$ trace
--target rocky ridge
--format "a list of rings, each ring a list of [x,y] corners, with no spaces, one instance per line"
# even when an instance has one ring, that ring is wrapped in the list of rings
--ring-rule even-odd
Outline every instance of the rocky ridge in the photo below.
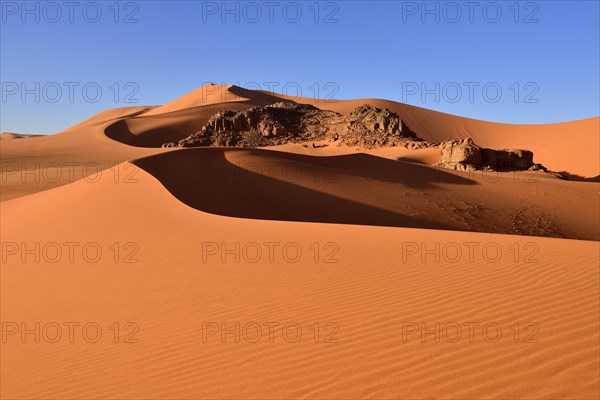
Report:
[[[428,142],[418,137],[405,123],[398,114],[387,109],[382,109],[366,104],[359,106],[347,115],[328,110],[322,110],[311,105],[288,102],[279,102],[262,107],[255,107],[240,111],[221,111],[213,114],[201,130],[177,142],[164,143],[162,147],[197,147],[216,146],[253,148],[293,143],[313,143],[325,140],[331,140],[339,146],[353,146],[365,148],[392,147],[400,146],[411,149],[425,148],[438,146],[441,151],[441,160],[434,165],[446,168],[465,171],[485,170],[506,171],[527,170],[547,172],[546,168],[533,162],[533,155],[531,151],[518,149],[498,150],[483,148],[475,144],[471,138],[446,141],[439,144]]]
[[[358,107],[346,116],[333,111],[319,109],[311,105],[288,102],[279,102],[265,107],[255,107],[241,111],[223,111],[213,114],[201,130],[178,142],[165,143],[163,147],[229,146],[236,147],[255,147],[270,146],[290,143],[313,142],[328,139],[335,141],[340,145],[360,146],[368,148],[388,146],[428,146],[432,145],[418,138],[406,125],[397,114],[387,109],[380,109],[366,104]]]

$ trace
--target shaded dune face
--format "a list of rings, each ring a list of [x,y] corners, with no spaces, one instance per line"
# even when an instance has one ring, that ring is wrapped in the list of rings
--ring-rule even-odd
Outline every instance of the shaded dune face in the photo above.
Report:
[[[264,219],[444,229],[597,240],[599,227],[591,223],[598,215],[597,188],[587,183],[557,182],[541,174],[486,176],[430,167],[440,158],[441,151],[434,147],[418,150],[383,148],[372,151],[368,149],[330,144],[324,148],[282,147],[286,153],[254,149],[240,152],[229,149],[197,149],[189,153],[178,151],[176,156],[159,147],[166,141],[184,138],[208,121],[214,113],[223,110],[242,110],[290,99],[272,94],[229,86],[217,86],[213,88],[201,88],[161,107],[131,107],[105,111],[55,135],[24,140],[6,140],[0,148],[3,161],[30,170],[39,165],[59,164],[62,179],[31,182],[16,171],[3,177],[2,200],[6,200],[71,183],[85,176],[88,163],[99,170],[133,159],[157,177],[177,198],[194,208],[222,215]],[[499,148],[528,148],[536,150],[534,162],[543,159],[546,167],[561,166],[585,174],[580,165],[592,171],[598,158],[592,143],[599,138],[594,130],[599,118],[570,123],[532,126],[497,124],[471,120],[383,100],[365,99],[344,101],[311,102],[317,107],[347,115],[365,103],[395,111],[420,137],[437,142],[450,138],[471,135],[478,145]],[[559,130],[562,138],[567,131],[574,139],[570,147],[557,140]],[[230,171],[223,180],[213,173],[205,172],[211,169]],[[142,156],[167,153],[145,161]],[[290,100],[310,105],[311,99]]]
[[[136,160],[135,164],[153,175],[179,200],[196,209],[222,215],[260,219],[391,226],[427,227],[441,229],[451,229],[450,225],[413,218],[396,210],[388,210],[383,203],[385,191],[395,185],[412,185],[414,190],[430,186],[429,182],[415,179],[425,172],[423,166],[397,162],[367,155],[343,156],[336,160],[326,160],[321,157],[303,156],[257,150],[243,151],[219,149],[201,149],[172,152],[152,158]],[[446,181],[455,185],[476,184],[466,179],[442,172]],[[378,190],[365,196],[355,196],[351,192],[357,190]],[[378,205],[377,196],[383,201]],[[360,169],[360,165],[369,167]],[[399,194],[398,200],[405,194]],[[356,185],[363,183],[362,188]]]
[[[514,183],[511,176],[492,181],[481,176],[472,175],[407,162],[390,160],[365,154],[352,154],[340,156],[318,157],[255,149],[197,148],[178,150],[135,160],[134,164],[157,178],[173,196],[192,208],[215,214],[244,218],[404,227],[517,234],[597,240],[599,236],[598,227],[586,223],[586,213],[556,212],[554,203],[548,201],[536,203],[535,198],[543,199],[544,191],[553,192],[552,197],[563,204],[570,201],[561,190],[555,191],[556,179],[539,179],[535,186]],[[580,186],[579,199],[590,206],[595,200],[592,186]],[[533,198],[530,191],[536,189]]]
[[[166,142],[179,141],[194,133],[209,120],[212,115],[220,111],[229,110],[244,110],[253,106],[249,103],[243,102],[222,103],[224,104],[200,106],[189,109],[175,110],[166,114],[145,114],[131,118],[122,119],[108,126],[105,130],[105,135],[116,141],[134,146],[156,148],[160,147]]]

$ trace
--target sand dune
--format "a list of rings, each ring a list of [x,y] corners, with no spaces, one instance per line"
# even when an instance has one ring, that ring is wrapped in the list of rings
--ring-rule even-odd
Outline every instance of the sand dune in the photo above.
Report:
[[[69,176],[71,167],[77,180],[86,174],[85,165],[89,164],[87,172],[106,169],[126,160],[163,151],[157,148],[164,143],[181,139],[198,130],[214,112],[226,109],[241,109],[263,105],[288,98],[270,93],[248,90],[229,85],[215,85],[202,87],[166,105],[157,107],[130,107],[108,110],[75,125],[56,135],[32,138],[27,141],[4,140],[0,150],[4,174],[0,199],[7,200],[74,181],[74,179],[54,179],[54,171],[50,171],[51,178],[30,184],[30,179],[22,179],[20,174],[12,174],[16,171],[54,169],[54,162],[61,164],[60,176]],[[445,114],[412,106],[383,100],[367,99],[344,101],[316,101],[305,98],[291,98],[295,101],[309,103],[319,107],[347,113],[360,104],[369,103],[379,107],[387,107],[398,113],[420,137],[434,142],[471,136],[479,145],[492,148],[525,148],[534,151],[535,160],[556,171],[561,171],[575,179],[599,177],[600,162],[597,152],[599,146],[600,118],[549,125],[513,125],[485,122]],[[348,153],[349,149],[328,149],[313,155]],[[289,146],[283,150],[305,152],[296,146]],[[380,149],[381,154],[396,153],[393,149]],[[430,151],[427,162],[436,161]],[[403,155],[411,160],[412,155]]]
[[[532,125],[516,125],[482,121],[438,112],[414,106],[380,99],[336,100],[318,100],[307,98],[290,97],[262,91],[253,91],[229,85],[214,85],[201,87],[164,106],[156,108],[141,117],[165,113],[171,113],[198,107],[233,102],[241,102],[249,106],[256,106],[287,99],[302,103],[312,104],[319,108],[332,110],[346,114],[358,106],[367,103],[382,108],[387,108],[398,113],[411,129],[424,139],[434,142],[472,137],[476,143],[484,147],[500,149],[509,148],[522,148],[532,150],[535,156],[535,161],[545,165],[552,170],[566,172],[573,175],[589,178],[600,176],[600,164],[598,153],[600,146],[600,117],[577,121],[563,123]],[[211,115],[198,112],[196,126],[201,127]],[[154,141],[145,144],[140,140],[139,145],[153,145]]]
[[[470,173],[444,170],[407,162],[390,160],[366,154],[352,154],[330,157],[316,157],[262,150],[198,148],[171,152],[137,160],[135,164],[158,178],[172,194],[186,204],[199,210],[223,215],[250,218],[410,227],[563,237],[596,240],[600,239],[600,227],[589,223],[590,218],[600,218],[597,207],[597,185],[581,183],[568,186],[562,181],[531,172],[496,174]]]
[[[598,156],[600,145],[600,117],[571,122],[535,125],[517,125],[487,122],[437,112],[405,104],[376,100],[365,99],[346,103],[341,102],[331,105],[331,109],[342,112],[352,107],[366,102],[382,107],[386,107],[398,113],[419,136],[430,141],[437,142],[452,139],[456,140],[471,137],[481,146],[495,149],[516,148],[528,149],[534,152],[534,160],[553,170],[589,178],[600,176],[600,162]]]
[[[34,137],[38,137],[41,135],[23,134],[7,132],[0,132],[0,141],[3,141],[17,139],[30,138]]]
[[[0,200],[4,201],[74,182],[88,176],[90,181],[96,181],[104,170],[129,159],[155,153],[161,149],[147,149],[139,147],[126,146],[107,137],[105,130],[122,120],[146,111],[147,107],[128,107],[109,110],[96,115],[55,135],[36,137],[25,140],[12,140],[2,141],[0,148],[1,181]]]
[[[2,348],[2,398],[565,398],[592,399],[598,396],[598,292],[597,243],[591,242],[475,233],[298,222],[263,221],[215,216],[191,208],[178,201],[150,173],[139,171],[136,183],[115,183],[107,177],[92,185],[82,181],[3,203],[3,242],[96,242],[108,253],[96,263],[87,262],[76,252],[72,263],[65,257],[53,263],[48,260],[21,262],[20,254],[8,256],[1,269],[2,322],[51,323],[96,323],[104,329],[100,341],[88,344],[78,329],[71,344],[65,336],[56,343],[47,342],[50,332],[37,343],[11,334]],[[221,262],[222,252],[206,252],[206,244],[225,244],[229,249],[268,242],[280,243],[273,258],[240,253],[240,261],[235,263],[235,252]],[[442,253],[426,255],[412,246],[434,248],[439,245],[477,243],[472,262],[464,252],[457,263]],[[267,330],[256,343],[254,331],[248,328],[236,344],[234,335],[207,334],[209,327],[249,327],[276,322],[271,343]],[[133,263],[124,263],[126,252],[116,260],[108,248],[116,242],[138,244]],[[305,253],[296,263],[278,250],[293,242]],[[480,251],[484,246],[500,248],[503,254],[494,263]],[[439,323],[439,342],[429,333],[422,342],[421,322],[431,331]],[[281,327],[299,325],[303,333],[297,341],[293,328],[285,337]],[[122,330],[114,343],[114,322],[119,322]],[[462,338],[454,343],[456,323],[461,327]],[[321,251],[317,258],[311,250],[316,242]],[[315,344],[315,323],[321,324]],[[470,339],[468,326],[477,327]],[[174,152],[178,157],[195,151]],[[521,249],[517,259],[512,249]]]
[[[246,103],[252,106],[263,106],[288,97],[269,92],[258,90],[251,90],[233,85],[223,85],[209,84],[200,87],[162,106],[155,108],[147,113],[146,116],[170,113],[192,108],[211,106],[224,103]]]
[[[197,90],[163,106],[119,108],[105,111],[52,136],[2,140],[0,311],[2,322],[0,398],[12,399],[162,399],[270,399],[394,399],[423,398],[456,399],[596,399],[600,395],[599,212],[597,183],[565,181],[544,173],[462,173],[430,166],[440,158],[440,149],[362,148],[289,144],[263,149],[213,148],[161,149],[161,143],[177,140],[197,131],[215,111],[265,105],[281,99],[267,93],[217,85]],[[546,167],[587,178],[598,176],[598,118],[553,125],[508,125],[467,119],[388,101],[366,99],[312,104],[345,113],[366,102],[396,111],[419,136],[434,142],[471,136],[479,145],[495,148],[529,148]]]

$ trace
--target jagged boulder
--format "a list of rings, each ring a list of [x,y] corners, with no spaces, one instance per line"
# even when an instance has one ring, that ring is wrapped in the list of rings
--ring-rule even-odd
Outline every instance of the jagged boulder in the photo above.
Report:
[[[442,154],[441,160],[436,165],[444,167],[459,170],[472,170],[489,169],[497,171],[504,171],[527,170],[535,167],[537,171],[544,167],[539,164],[533,164],[533,154],[531,151],[518,149],[510,150],[497,150],[481,147],[476,145],[471,138],[466,138],[461,141],[452,140],[441,143],[440,147]]]
[[[455,164],[482,165],[482,149],[474,143],[471,138],[467,138],[461,141],[455,141],[453,140],[444,142],[439,146],[442,151],[442,157],[441,162],[448,164]]]
[[[407,142],[420,141],[412,131],[404,124],[399,115],[387,109],[380,109],[369,104],[365,104],[358,107],[349,114],[346,118],[345,130],[342,134],[341,139],[341,143],[349,146],[359,146],[369,148],[387,146],[406,146]]]
[[[387,109],[380,109],[367,104],[358,107],[347,116],[347,128],[349,132],[356,131],[374,133],[382,133],[392,135],[400,135],[402,132],[401,122],[400,118],[397,114],[392,112]]]
[[[530,168],[534,165],[533,160],[533,152],[526,150],[517,149],[505,150],[501,150],[483,149],[483,156],[484,164],[489,166],[494,169],[499,171],[506,170],[526,170]]]

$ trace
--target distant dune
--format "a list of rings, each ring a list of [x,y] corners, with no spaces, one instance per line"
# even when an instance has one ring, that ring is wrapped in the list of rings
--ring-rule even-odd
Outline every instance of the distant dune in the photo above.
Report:
[[[16,139],[29,138],[38,137],[41,135],[29,134],[23,134],[7,132],[0,132],[0,140],[9,140]]]

